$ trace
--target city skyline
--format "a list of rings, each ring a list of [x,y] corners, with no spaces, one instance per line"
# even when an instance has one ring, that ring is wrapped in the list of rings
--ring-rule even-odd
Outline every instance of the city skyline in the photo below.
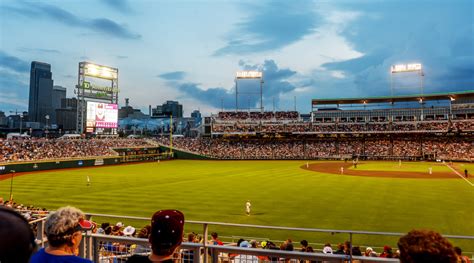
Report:
[[[390,66],[399,63],[421,62],[425,68],[425,93],[473,89],[474,79],[474,3],[468,0],[444,1],[364,1],[360,3],[353,1],[318,2],[306,1],[267,1],[258,3],[247,1],[206,1],[194,2],[99,0],[95,1],[3,1],[0,5],[1,40],[0,55],[0,110],[7,112],[28,110],[29,69],[31,61],[39,61],[51,64],[54,83],[67,88],[67,96],[72,98],[77,79],[77,69],[79,61],[88,61],[119,68],[119,105],[124,106],[124,98],[130,98],[130,105],[147,113],[148,105],[156,106],[168,100],[176,100],[183,104],[186,117],[196,108],[205,114],[220,111],[222,103],[227,110],[235,107],[234,80],[236,71],[246,69],[264,70],[264,107],[270,111],[275,97],[277,110],[292,110],[296,96],[297,111],[309,112],[312,98],[359,97],[390,94]],[[414,90],[403,89],[403,93],[418,93]]]

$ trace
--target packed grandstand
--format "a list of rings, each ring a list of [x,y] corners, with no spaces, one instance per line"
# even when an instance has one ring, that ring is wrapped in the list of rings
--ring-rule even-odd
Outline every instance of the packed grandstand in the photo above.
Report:
[[[221,112],[208,118],[200,135],[194,138],[163,136],[155,138],[135,139],[118,138],[92,139],[81,138],[71,139],[20,138],[13,140],[0,139],[0,163],[4,164],[75,158],[77,157],[118,156],[117,148],[128,148],[135,149],[162,146],[185,152],[217,159],[334,159],[349,158],[372,159],[414,159],[468,161],[474,160],[474,92],[466,92],[461,94],[448,94],[420,97],[410,96],[401,98],[367,99],[356,100],[365,108],[354,110],[342,110],[341,105],[346,104],[354,105],[355,101],[342,99],[337,101],[313,101],[314,108],[309,118],[304,118],[297,112],[253,112],[233,111]],[[295,242],[288,240],[276,244],[268,240],[239,240],[226,242],[226,245],[234,246],[288,251],[297,250],[304,252],[313,252],[372,257],[397,257],[397,251],[388,246],[375,248],[354,246],[348,242],[337,244],[324,244],[324,240],[319,240],[316,248],[307,245],[307,241]],[[109,236],[122,236],[148,238],[147,226],[139,231],[138,226],[125,228],[122,223],[98,222],[93,232]],[[135,253],[147,252],[150,248],[137,245],[125,245],[119,242],[101,243],[101,257],[115,258],[122,255],[128,256]],[[427,108],[413,107],[366,109],[367,105],[382,103],[394,104],[410,102],[447,100],[449,104],[440,106],[431,106]],[[15,203],[12,199],[3,204],[15,208],[32,222],[48,214],[44,209]],[[202,242],[203,237],[192,232],[184,236],[184,241],[191,243]],[[265,262],[273,260],[267,256],[246,258],[243,262]],[[227,262],[238,262],[233,255],[227,254]],[[336,107],[324,107],[318,108],[320,104],[337,105]],[[187,256],[186,251],[182,251],[181,259]],[[284,257],[275,261],[288,262]]]
[[[313,109],[310,118],[303,118],[297,111],[279,112],[224,111],[209,117],[205,122],[203,132],[194,138],[178,137],[170,141],[168,136],[157,137],[155,142],[143,139],[119,139],[121,138],[64,140],[58,139],[40,139],[3,140],[0,149],[0,162],[31,161],[42,159],[48,159],[91,156],[110,156],[119,155],[112,148],[129,147],[150,147],[159,144],[181,150],[219,159],[329,159],[352,158],[370,159],[455,160],[469,161],[474,159],[474,91],[464,92],[411,96],[322,100],[312,100]],[[65,149],[60,152],[55,149]]]

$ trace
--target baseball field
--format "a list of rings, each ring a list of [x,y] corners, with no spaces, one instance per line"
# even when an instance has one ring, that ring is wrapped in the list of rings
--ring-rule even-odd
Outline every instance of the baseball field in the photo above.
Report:
[[[76,206],[86,212],[132,216],[150,217],[156,210],[173,208],[183,211],[187,220],[309,228],[393,232],[406,232],[415,228],[432,229],[445,234],[474,236],[474,189],[472,177],[467,180],[461,178],[465,168],[474,173],[474,164],[454,164],[453,168],[458,171],[459,175],[444,164],[423,162],[359,162],[356,169],[350,162],[262,161],[206,161],[175,160],[159,162],[38,172],[13,177],[13,196],[16,202],[53,210],[64,205]],[[297,241],[304,238],[313,243],[340,242],[349,239],[347,234],[323,234],[303,232],[275,231],[263,229],[211,226],[210,231],[217,231],[223,236],[235,238],[239,236],[269,238],[276,240],[291,238]],[[365,235],[354,235],[354,243],[360,245],[382,246],[386,243],[395,247],[397,238]],[[11,178],[5,177],[0,182],[0,197],[9,198]],[[474,251],[474,240],[451,240],[465,251]],[[186,231],[202,232],[202,225],[186,225]],[[120,220],[140,228],[148,222],[129,220]],[[252,212],[250,216],[245,215],[245,203],[248,199],[252,205]],[[107,221],[114,223],[117,219],[95,217],[98,222]],[[90,186],[86,183],[90,177]]]

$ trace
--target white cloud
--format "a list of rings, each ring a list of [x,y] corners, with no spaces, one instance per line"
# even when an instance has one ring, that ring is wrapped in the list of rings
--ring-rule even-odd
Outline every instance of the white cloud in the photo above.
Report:
[[[357,58],[363,56],[363,53],[358,52],[341,34],[346,25],[361,15],[361,12],[345,11],[338,11],[323,5],[324,6],[317,10],[318,14],[323,17],[323,24],[312,34],[306,36],[301,40],[276,51],[266,52],[252,56],[247,60],[257,63],[269,58],[273,59],[283,68],[289,68],[296,71],[301,75],[308,75],[315,69],[322,69],[321,65],[329,62],[342,61]],[[344,77],[339,73],[334,73],[334,77],[339,78]]]
[[[329,74],[333,77],[340,79],[342,79],[346,77],[343,71],[331,71],[331,74]]]

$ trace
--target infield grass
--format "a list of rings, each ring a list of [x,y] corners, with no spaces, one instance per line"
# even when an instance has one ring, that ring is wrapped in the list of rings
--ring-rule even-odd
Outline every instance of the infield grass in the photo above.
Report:
[[[371,162],[359,162],[357,170],[379,171],[383,171],[406,172],[424,172],[428,173],[430,167],[432,168],[432,172],[451,172],[451,170],[445,165],[441,163],[425,162],[408,162],[402,161],[401,163],[397,162],[392,162],[375,161]],[[348,169],[354,169],[352,166]]]
[[[187,220],[196,220],[248,224],[310,228],[397,232],[405,233],[414,228],[432,229],[445,234],[474,236],[473,204],[474,188],[462,179],[404,179],[333,175],[304,170],[300,168],[307,161],[203,161],[175,160],[163,162],[39,172],[15,177],[13,183],[14,198],[17,202],[53,209],[67,205],[75,206],[86,212],[149,217],[159,209],[178,209],[183,211]],[[346,234],[323,234],[228,227],[211,227],[210,231],[217,231],[223,236],[240,236],[270,238],[280,240],[291,238],[297,241],[304,238],[313,243],[340,242],[349,238]],[[375,236],[355,235],[354,244],[377,246],[387,244],[395,246],[397,238]],[[398,168],[398,162],[366,162],[356,169],[389,170]],[[434,163],[405,163],[401,166],[408,171],[427,171],[428,166],[445,171],[443,166],[438,166]],[[9,197],[10,180],[0,181],[0,196]],[[474,241],[453,241],[467,251],[474,251]],[[252,216],[245,216],[245,200],[252,200]],[[186,225],[186,231],[203,231],[201,226]],[[140,228],[148,222],[124,221]],[[113,223],[119,220],[94,218],[99,222],[106,220]],[[87,186],[87,175],[91,180],[91,185]]]

